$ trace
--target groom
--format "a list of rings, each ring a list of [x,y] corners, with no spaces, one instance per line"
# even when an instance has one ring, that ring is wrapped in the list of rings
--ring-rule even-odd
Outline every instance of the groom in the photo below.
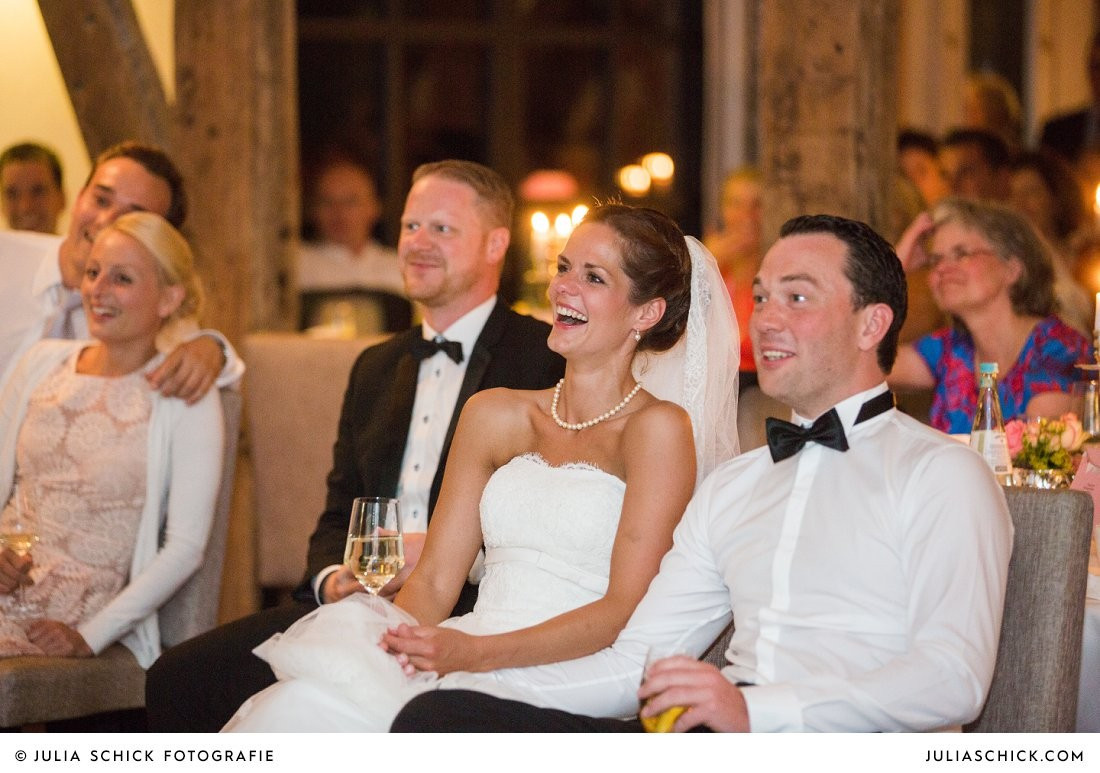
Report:
[[[250,650],[321,604],[330,603],[362,589],[342,560],[352,499],[364,495],[400,496],[406,532],[406,571],[415,563],[442,480],[445,462],[461,407],[474,392],[495,387],[538,389],[551,387],[564,373],[564,361],[546,346],[549,326],[511,311],[496,296],[513,218],[514,199],[505,181],[495,171],[471,162],[451,160],[422,165],[415,172],[402,217],[398,253],[407,294],[421,309],[424,323],[362,353],[352,370],[342,409],[325,509],[310,540],[305,579],[295,593],[296,603],[265,611],[222,626],[164,653],[147,674],[146,703],[150,731],[210,732],[218,730],[247,698],[276,681],[270,667]],[[470,586],[458,603],[463,612],[473,606]]]
[[[963,724],[979,714],[992,677],[1013,534],[1004,498],[985,462],[966,447],[896,411],[883,379],[893,364],[906,307],[905,275],[891,247],[863,223],[825,215],[793,218],[764,258],[754,284],[755,305],[750,326],[761,390],[793,408],[800,427],[769,419],[769,445],[720,466],[698,489],[650,588],[613,647],[586,658],[510,674],[522,686],[502,698],[465,690],[435,691],[417,696],[395,719],[393,731],[641,731],[640,722],[598,718],[634,715],[641,698],[645,718],[682,706],[674,730],[757,731],[853,731],[920,730]],[[683,656],[658,660],[638,689],[647,649],[701,653],[732,618],[737,622],[724,669]],[[524,699],[584,712],[585,716],[528,705]]]

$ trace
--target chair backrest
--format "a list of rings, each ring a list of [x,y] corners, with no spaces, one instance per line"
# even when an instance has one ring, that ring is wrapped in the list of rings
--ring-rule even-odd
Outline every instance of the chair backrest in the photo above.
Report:
[[[1067,490],[1050,491],[1010,488],[1005,491],[1015,530],[1013,550],[1010,562],[1000,640],[990,692],[980,716],[965,728],[968,732],[1074,732],[1078,685],[1081,660],[1082,628],[1093,506],[1091,497],[1084,492]]]
[[[214,626],[217,620],[221,582],[225,553],[230,508],[234,485],[242,401],[240,393],[233,389],[222,389],[220,393],[224,417],[225,439],[222,475],[216,503],[214,519],[203,562],[196,572],[159,610],[158,619],[162,643],[165,647],[172,646],[205,632]]]
[[[364,348],[385,338],[341,340],[313,339],[296,333],[256,332],[245,337],[245,358],[250,367],[245,377],[245,410],[256,507],[257,571],[259,584],[266,588],[294,588],[301,580],[309,537],[325,504],[327,474],[331,468],[340,410],[352,365]]]

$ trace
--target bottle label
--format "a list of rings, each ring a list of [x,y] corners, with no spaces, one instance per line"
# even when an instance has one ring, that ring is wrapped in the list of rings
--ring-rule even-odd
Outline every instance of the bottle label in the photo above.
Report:
[[[990,430],[976,430],[971,433],[970,444],[986,461],[997,476],[1010,474],[1012,470],[1010,457],[1004,432],[1000,430]]]

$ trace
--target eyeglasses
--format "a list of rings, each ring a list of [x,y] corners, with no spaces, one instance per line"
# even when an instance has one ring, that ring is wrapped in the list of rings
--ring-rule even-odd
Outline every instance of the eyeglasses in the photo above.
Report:
[[[958,245],[946,254],[930,253],[928,266],[933,269],[943,264],[957,265],[962,263],[973,257],[981,255],[989,255],[998,256],[997,252],[990,248],[966,248]]]

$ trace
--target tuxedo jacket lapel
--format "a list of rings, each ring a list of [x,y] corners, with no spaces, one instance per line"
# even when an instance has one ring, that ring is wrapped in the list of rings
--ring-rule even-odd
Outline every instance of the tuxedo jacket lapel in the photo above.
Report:
[[[419,371],[419,362],[410,354],[412,343],[422,335],[417,327],[415,338],[410,338],[410,344],[397,363],[387,401],[386,417],[390,430],[385,433],[384,448],[373,455],[380,467],[378,479],[393,483],[384,490],[397,490],[408,432],[411,422]]]

